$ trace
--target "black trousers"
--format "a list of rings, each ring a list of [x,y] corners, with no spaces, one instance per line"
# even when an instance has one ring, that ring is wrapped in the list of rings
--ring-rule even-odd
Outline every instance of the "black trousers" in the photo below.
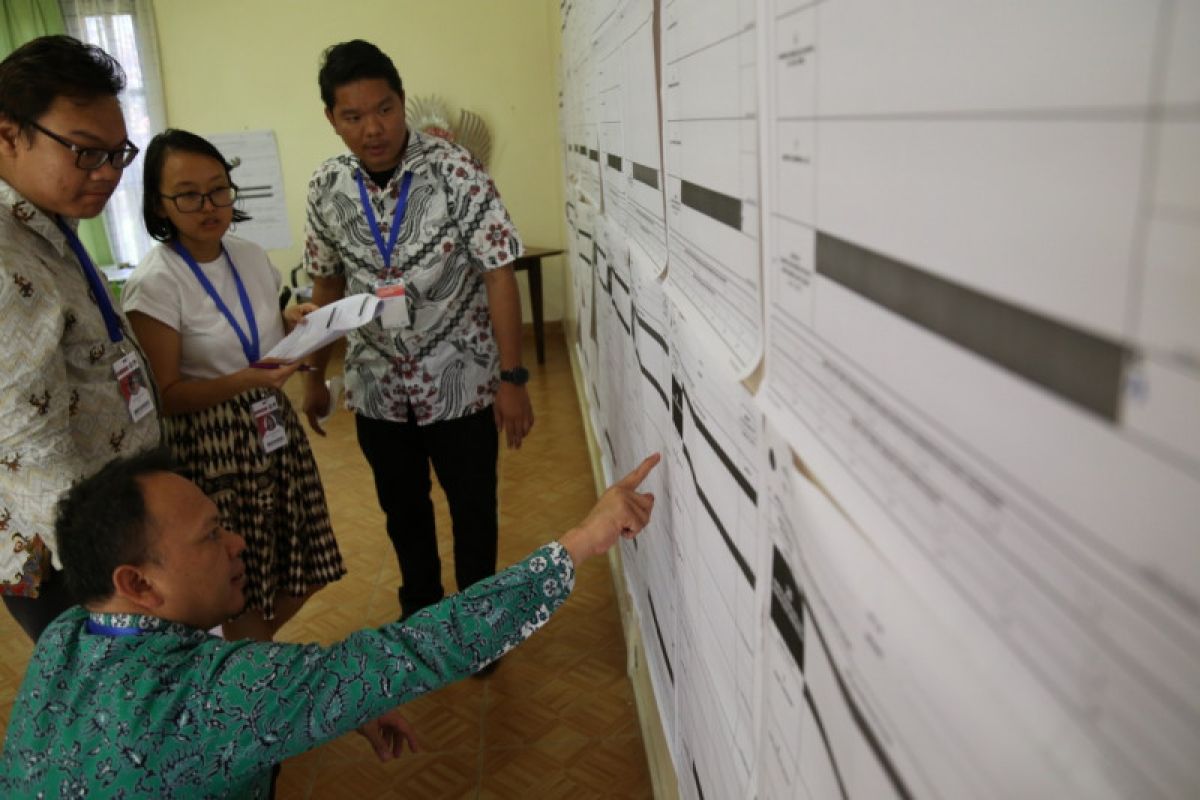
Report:
[[[3,600],[8,611],[35,644],[41,634],[62,612],[76,604],[66,586],[66,582],[61,572],[53,570],[43,578],[39,588],[39,597],[33,598],[3,595]]]
[[[456,583],[459,590],[495,573],[498,541],[497,484],[498,435],[491,405],[486,410],[461,418],[417,426],[411,413],[405,424],[355,415],[359,445],[373,471],[378,500],[386,516],[387,531],[397,555],[403,583],[399,596],[404,617],[444,597],[436,536],[430,473],[431,464],[447,497],[452,523]]]

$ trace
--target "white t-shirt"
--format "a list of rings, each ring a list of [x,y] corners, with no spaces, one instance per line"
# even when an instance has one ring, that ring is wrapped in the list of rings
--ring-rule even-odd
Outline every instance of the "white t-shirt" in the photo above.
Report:
[[[171,327],[181,334],[180,374],[184,379],[210,379],[224,376],[244,368],[248,365],[240,340],[230,324],[181,257],[169,245],[159,244],[137,266],[123,289],[122,304],[125,312],[138,311]],[[224,247],[235,265],[249,297],[260,337],[260,358],[283,338],[284,329],[278,301],[282,280],[263,249],[252,242],[228,235],[223,238]],[[226,259],[222,256],[217,261],[198,264],[249,338],[250,332],[232,273]]]

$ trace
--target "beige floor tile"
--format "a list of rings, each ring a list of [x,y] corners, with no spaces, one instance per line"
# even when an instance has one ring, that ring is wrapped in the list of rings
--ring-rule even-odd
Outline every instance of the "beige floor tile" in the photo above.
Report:
[[[622,739],[557,741],[520,748],[498,748],[485,751],[483,759],[483,775],[480,794],[481,800],[511,800],[515,798],[538,798],[542,800],[578,800],[582,798],[620,798],[627,800],[652,797],[642,743],[639,739],[631,737]]]

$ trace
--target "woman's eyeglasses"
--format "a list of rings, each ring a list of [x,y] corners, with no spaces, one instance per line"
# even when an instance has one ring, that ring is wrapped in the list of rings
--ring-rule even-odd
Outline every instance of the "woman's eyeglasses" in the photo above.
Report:
[[[171,200],[180,213],[192,213],[201,211],[206,200],[213,206],[217,208],[227,207],[233,205],[237,196],[237,188],[231,185],[217,188],[206,193],[194,192],[186,192],[173,195],[162,195],[163,199]]]

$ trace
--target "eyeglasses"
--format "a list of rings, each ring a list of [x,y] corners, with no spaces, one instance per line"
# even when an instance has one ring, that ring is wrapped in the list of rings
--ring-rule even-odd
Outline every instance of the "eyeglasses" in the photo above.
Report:
[[[124,169],[135,159],[139,152],[139,148],[128,141],[120,148],[113,150],[79,146],[54,133],[35,122],[30,122],[31,126],[50,138],[71,150],[76,155],[75,163],[78,168],[89,171],[97,170],[105,164],[110,162],[115,169]]]
[[[172,196],[162,195],[163,199],[170,199],[181,213],[192,213],[201,211],[206,200],[216,208],[228,207],[234,204],[237,196],[237,187],[230,185],[214,189],[207,193],[191,192],[180,193]]]

